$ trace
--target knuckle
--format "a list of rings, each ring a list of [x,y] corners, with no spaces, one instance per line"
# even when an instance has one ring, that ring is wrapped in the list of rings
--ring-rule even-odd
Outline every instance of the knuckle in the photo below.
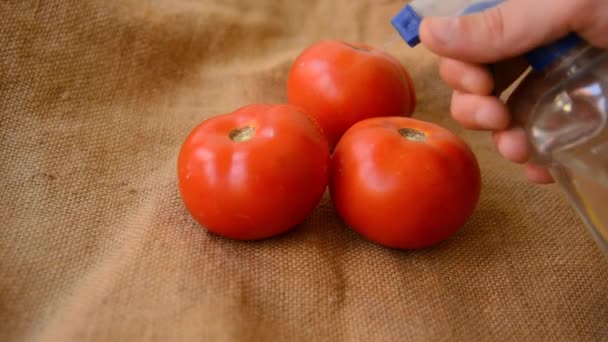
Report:
[[[502,9],[498,6],[487,10],[483,12],[481,16],[483,23],[483,27],[485,28],[485,32],[480,33],[488,35],[491,41],[496,42],[500,42],[504,41],[506,32],[505,27],[505,21]]]

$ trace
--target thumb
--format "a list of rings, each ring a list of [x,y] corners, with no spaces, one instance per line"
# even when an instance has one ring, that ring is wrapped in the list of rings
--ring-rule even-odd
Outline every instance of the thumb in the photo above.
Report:
[[[495,7],[473,14],[455,17],[429,17],[424,19],[420,28],[421,41],[432,51],[442,56],[478,63],[490,63],[509,58],[519,56],[539,46],[552,42],[572,32],[576,32],[591,44],[600,47],[608,47],[608,3],[604,0],[508,0]]]

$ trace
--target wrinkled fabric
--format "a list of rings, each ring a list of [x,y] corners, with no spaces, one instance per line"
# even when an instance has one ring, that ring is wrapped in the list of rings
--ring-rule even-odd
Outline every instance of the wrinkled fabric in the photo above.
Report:
[[[51,1],[0,1],[0,341],[460,341],[483,340],[520,341],[608,341],[608,263],[557,186],[533,186],[524,179],[522,167],[499,158],[487,133],[462,130],[449,115],[450,90],[438,77],[436,57],[420,46],[412,50],[396,38],[389,19],[403,6],[403,1],[358,0],[344,1],[201,0]],[[176,183],[176,157],[184,137],[201,121],[251,103],[277,103],[286,101],[285,84],[289,67],[300,51],[320,39],[344,39],[384,47],[404,64],[414,78],[418,99],[415,117],[441,124],[464,138],[478,156],[483,176],[483,189],[477,210],[466,226],[452,238],[436,247],[415,251],[389,250],[368,242],[348,228],[336,214],[327,195],[307,220],[289,234],[259,242],[236,242],[209,234],[194,221],[182,205]]]

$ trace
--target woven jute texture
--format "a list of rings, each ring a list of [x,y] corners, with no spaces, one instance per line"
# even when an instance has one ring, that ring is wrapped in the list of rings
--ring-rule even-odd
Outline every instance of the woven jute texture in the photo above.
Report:
[[[306,1],[240,0],[135,0],[113,1],[92,0],[0,1],[0,341],[603,341],[608,340],[608,262],[556,186],[533,186],[524,179],[521,167],[499,158],[487,133],[461,130],[449,115],[450,90],[438,78],[436,58],[421,46],[413,50],[400,41],[386,47],[412,72],[418,94],[417,118],[439,123],[465,138],[478,157],[483,172],[483,189],[478,208],[468,224],[450,240],[434,248],[417,251],[392,251],[365,241],[341,222],[327,196],[302,226],[283,236],[254,243],[236,242],[211,235],[194,222],[183,207],[176,185],[176,160],[181,142],[193,127],[206,118],[231,111],[247,103],[284,103],[287,72],[298,52],[319,39],[336,38],[382,46],[395,36],[389,20],[403,5],[403,1],[360,0]]]

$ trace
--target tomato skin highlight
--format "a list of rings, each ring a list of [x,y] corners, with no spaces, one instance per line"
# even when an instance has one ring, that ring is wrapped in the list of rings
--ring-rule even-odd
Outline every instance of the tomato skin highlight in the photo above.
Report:
[[[209,231],[218,235],[237,240],[260,240],[284,233],[298,225],[316,208],[328,185],[330,156],[328,143],[322,133],[310,117],[300,109],[292,105],[282,104],[276,105],[254,104],[242,107],[231,113],[219,115],[206,120],[193,129],[184,142],[179,152],[177,166],[180,195],[187,209],[196,221]]]
[[[447,239],[463,227],[476,209],[481,189],[481,178],[479,166],[475,156],[464,141],[446,129],[433,123],[400,117],[366,119],[352,126],[343,136],[336,148],[332,157],[330,184],[331,199],[338,214],[349,227],[367,239],[382,246],[399,249],[414,249],[430,247]]]
[[[319,123],[327,137],[331,148],[335,146],[344,132],[355,123],[367,118],[382,116],[412,116],[416,106],[416,96],[413,82],[407,70],[394,56],[368,45],[351,43],[334,40],[325,40],[312,45],[303,51],[295,60],[289,72],[287,83],[287,94],[289,102],[302,108],[313,116]]]

